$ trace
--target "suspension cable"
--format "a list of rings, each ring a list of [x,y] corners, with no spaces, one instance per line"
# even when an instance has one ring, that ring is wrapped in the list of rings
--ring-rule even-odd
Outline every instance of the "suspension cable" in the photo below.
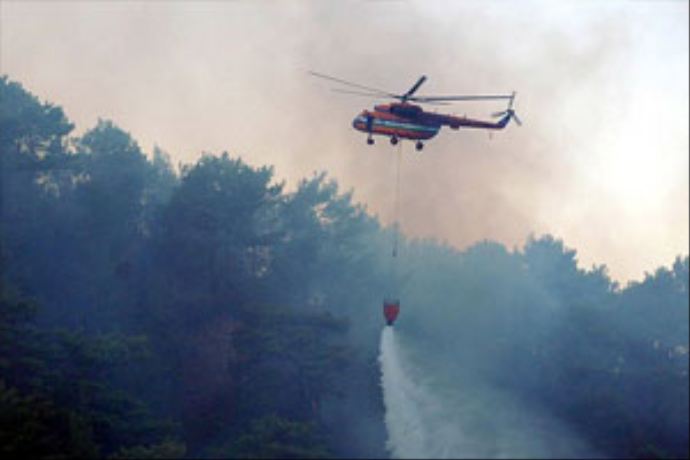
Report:
[[[399,237],[400,225],[400,175],[402,156],[402,141],[400,141],[398,145],[396,164],[395,198],[394,199],[394,229],[392,257],[396,259],[398,252]]]

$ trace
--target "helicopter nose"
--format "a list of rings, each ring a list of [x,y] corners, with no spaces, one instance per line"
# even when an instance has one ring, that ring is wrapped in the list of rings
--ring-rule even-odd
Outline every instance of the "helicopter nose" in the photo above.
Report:
[[[363,126],[363,125],[367,124],[365,118],[361,115],[359,115],[353,119],[352,123],[352,127],[355,129],[361,130]]]

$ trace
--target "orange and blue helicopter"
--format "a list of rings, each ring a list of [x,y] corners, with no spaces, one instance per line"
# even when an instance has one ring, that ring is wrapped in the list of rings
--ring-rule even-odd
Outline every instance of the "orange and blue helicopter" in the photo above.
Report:
[[[375,105],[373,110],[364,110],[352,121],[353,129],[367,133],[367,144],[374,144],[374,135],[386,136],[390,138],[390,143],[395,146],[401,138],[416,141],[415,146],[417,150],[422,150],[424,146],[423,141],[435,137],[444,125],[456,130],[462,127],[495,130],[504,129],[513,118],[518,125],[522,124],[512,108],[516,92],[509,95],[466,95],[444,96],[416,96],[415,93],[426,80],[427,76],[421,76],[409,90],[401,95],[311,71],[311,75],[339,83],[358,90],[333,89],[337,92],[377,98],[387,98],[396,99],[401,102]],[[487,101],[490,100],[508,100],[508,107],[504,110],[491,115],[501,118],[495,122],[426,111],[419,105],[411,103],[442,105],[458,101]]]

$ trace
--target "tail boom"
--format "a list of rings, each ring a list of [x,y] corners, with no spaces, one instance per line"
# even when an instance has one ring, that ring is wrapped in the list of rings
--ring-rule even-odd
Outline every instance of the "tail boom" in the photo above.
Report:
[[[506,114],[501,119],[496,122],[482,120],[478,120],[465,117],[459,117],[448,115],[444,117],[443,124],[455,130],[459,129],[461,127],[465,128],[486,129],[498,130],[502,129],[507,125],[511,118],[510,114]]]

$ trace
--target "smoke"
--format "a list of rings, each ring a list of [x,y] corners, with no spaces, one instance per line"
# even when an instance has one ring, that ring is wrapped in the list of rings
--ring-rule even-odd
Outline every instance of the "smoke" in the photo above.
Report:
[[[157,143],[173,155],[175,162],[195,160],[203,151],[237,153],[252,165],[274,164],[278,177],[292,184],[316,170],[326,170],[385,223],[392,222],[388,178],[393,164],[390,147],[384,139],[367,149],[363,136],[350,130],[351,118],[377,101],[331,93],[331,85],[307,76],[310,69],[395,92],[403,92],[423,74],[429,77],[419,94],[518,92],[516,108],[526,126],[518,129],[513,125],[490,141],[485,132],[442,131],[419,156],[406,155],[402,202],[407,214],[401,230],[412,237],[438,237],[461,249],[487,237],[513,247],[531,233],[554,233],[580,249],[584,265],[608,263],[615,278],[631,278],[687,249],[687,72],[687,2],[654,3],[654,10],[640,2],[565,2],[523,1],[508,9],[502,2],[384,1],[300,2],[102,2],[2,3],[2,70],[63,107],[80,130],[90,128],[99,116],[113,119],[147,147]],[[449,106],[448,111],[484,118],[503,104]],[[642,246],[647,254],[632,259]]]
[[[382,331],[379,357],[385,408],[385,421],[388,433],[387,448],[393,458],[601,458],[602,454],[597,453],[562,423],[540,408],[518,399],[509,392],[491,385],[461,368],[451,356],[435,354],[423,344],[411,338],[398,335],[393,328],[387,327]]]

